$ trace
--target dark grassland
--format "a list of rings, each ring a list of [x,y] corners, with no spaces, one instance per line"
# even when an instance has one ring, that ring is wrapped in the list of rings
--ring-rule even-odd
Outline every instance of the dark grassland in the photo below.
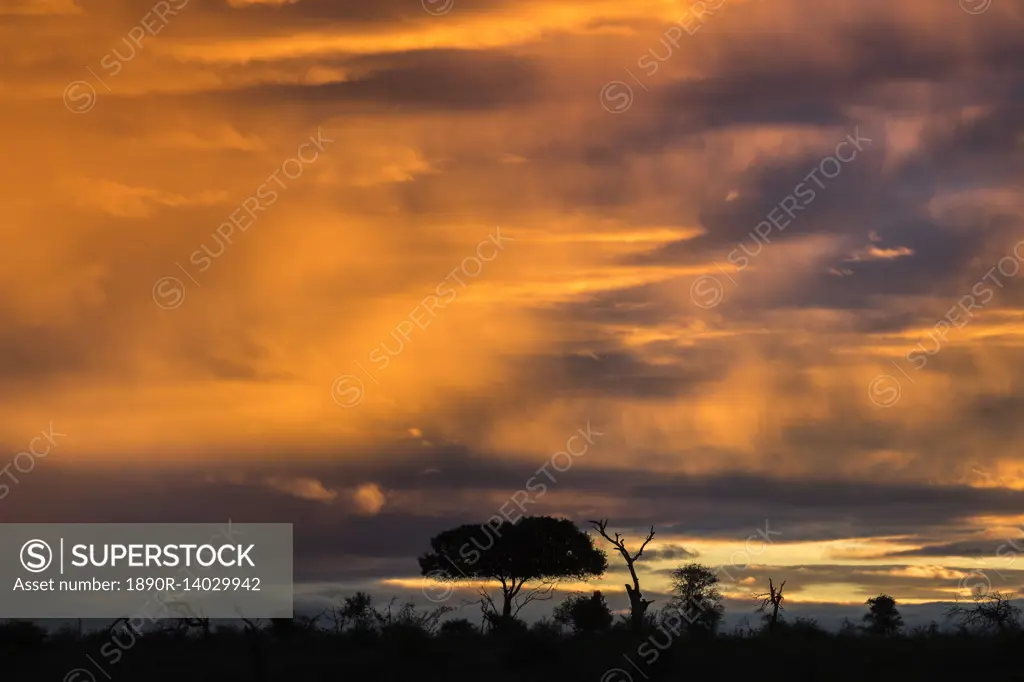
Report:
[[[583,680],[589,682],[640,682],[646,680],[804,680],[876,682],[891,680],[1024,680],[1024,637],[1020,633],[987,636],[922,632],[901,636],[782,631],[696,637],[670,637],[662,630],[642,637],[619,626],[599,633],[560,634],[548,625],[508,628],[482,634],[463,621],[434,633],[408,624],[337,632],[281,627],[152,633],[134,637],[127,631],[78,635],[66,631],[52,636],[24,623],[0,625],[0,679],[4,682],[100,682],[275,681],[379,680],[510,681]],[[122,644],[112,646],[112,635]]]

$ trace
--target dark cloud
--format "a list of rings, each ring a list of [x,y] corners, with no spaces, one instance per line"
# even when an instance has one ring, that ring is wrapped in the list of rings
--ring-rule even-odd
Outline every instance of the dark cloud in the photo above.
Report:
[[[667,399],[698,390],[700,386],[721,377],[729,371],[731,359],[725,351],[709,349],[704,353],[697,353],[686,350],[675,350],[678,362],[670,366],[649,364],[625,353],[611,353],[597,355],[565,355],[557,357],[525,358],[521,361],[521,377],[546,394],[578,394],[600,396],[631,396],[656,399]]]
[[[699,557],[698,551],[688,549],[680,545],[667,544],[654,549],[645,549],[641,559],[650,561],[673,560],[684,560],[693,559]]]
[[[497,466],[483,459],[421,460],[419,466],[436,465],[442,470],[430,476],[411,471],[406,463],[365,463],[359,466],[338,464],[247,467],[243,479],[233,483],[217,477],[215,469],[154,473],[141,470],[76,472],[41,467],[22,486],[13,488],[2,508],[7,522],[59,522],[72,512],[79,522],[224,522],[294,522],[299,556],[324,556],[333,553],[382,558],[417,555],[434,533],[460,523],[483,522],[536,471],[523,466]],[[677,477],[632,470],[588,470],[580,466],[568,471],[528,508],[528,513],[557,513],[573,496],[595,494],[607,500],[614,527],[633,534],[646,532],[652,524],[659,532],[737,540],[770,530],[775,541],[785,542],[922,533],[960,525],[973,516],[1014,514],[1024,500],[1024,492],[997,488],[872,483],[831,480],[779,480],[750,476]],[[378,515],[362,516],[350,497],[357,485],[373,480],[390,496],[419,491],[423,496],[412,507],[384,508]],[[274,487],[266,481],[314,479],[339,494],[333,501],[303,499]],[[472,491],[471,503],[456,513],[443,511],[445,498]],[[484,491],[493,491],[497,504],[485,501]]]
[[[998,567],[1007,563],[1024,549],[1021,539],[1018,535],[1024,534],[1024,530],[1018,529],[1018,533],[1011,533],[1004,539],[992,540],[978,539],[949,542],[942,544],[928,545],[915,549],[886,553],[883,558],[912,557],[965,557],[988,560]]]
[[[532,104],[544,98],[543,69],[536,59],[498,51],[433,50],[355,57],[340,64],[353,75],[345,81],[317,84],[275,84],[247,86],[231,91],[197,95],[198,99],[212,103],[234,102],[239,105],[279,107],[308,107],[322,115],[383,114],[387,115],[421,113],[432,111],[478,112]]]

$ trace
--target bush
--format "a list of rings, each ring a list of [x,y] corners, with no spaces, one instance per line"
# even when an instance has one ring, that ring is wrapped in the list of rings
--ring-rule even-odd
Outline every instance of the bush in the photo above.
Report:
[[[543,618],[533,624],[530,628],[530,633],[542,637],[557,639],[561,638],[562,634],[562,626],[557,622],[547,618]]]
[[[575,633],[605,631],[611,628],[614,618],[601,592],[596,590],[590,597],[580,594],[569,595],[554,611],[554,623],[570,627]]]
[[[456,618],[445,621],[440,625],[439,632],[440,636],[465,636],[479,634],[479,630],[477,626],[467,619],[463,618]]]
[[[489,614],[487,620],[490,627],[489,633],[493,635],[500,636],[524,634],[528,631],[528,627],[523,621],[511,616],[507,617],[496,614]]]
[[[22,653],[40,648],[48,641],[49,635],[45,629],[29,621],[8,621],[0,624],[0,652]]]

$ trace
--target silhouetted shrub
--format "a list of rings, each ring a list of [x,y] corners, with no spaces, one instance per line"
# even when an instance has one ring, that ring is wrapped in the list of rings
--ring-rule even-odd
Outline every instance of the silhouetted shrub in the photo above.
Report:
[[[915,627],[910,633],[912,637],[919,638],[933,638],[939,636],[940,632],[938,624],[934,620],[928,625]]]
[[[270,622],[269,629],[270,633],[275,637],[279,639],[286,640],[291,638],[296,634],[298,627],[293,618],[272,618]]]
[[[61,643],[68,642],[73,642],[80,641],[84,636],[79,624],[73,625],[69,624],[65,624],[49,637],[52,641]]]
[[[630,614],[620,614],[618,618],[613,623],[611,627],[612,631],[617,633],[632,632],[632,624]],[[658,612],[649,610],[646,611],[642,620],[642,632],[649,632],[658,627]]]
[[[814,618],[798,617],[793,622],[779,620],[777,627],[779,633],[785,636],[807,638],[826,638],[830,636],[818,623]]]
[[[463,618],[454,618],[441,623],[439,630],[439,635],[448,637],[459,636],[466,636],[479,634],[479,628],[473,623],[467,619]]]
[[[12,651],[18,653],[39,648],[49,640],[49,633],[43,628],[29,621],[13,620],[0,624],[0,651]]]
[[[537,636],[557,639],[562,637],[562,628],[557,619],[553,620],[547,618],[543,618],[532,625],[529,629],[532,634]]]
[[[380,617],[372,605],[372,597],[364,592],[358,592],[352,596],[345,598],[344,606],[340,612],[340,616],[345,624],[349,625],[352,629],[366,631],[375,629],[379,625]]]
[[[862,634],[862,629],[847,618],[844,618],[838,633],[840,637],[854,637]]]
[[[502,616],[498,614],[488,614],[487,619],[489,628],[488,632],[492,635],[502,637],[524,634],[528,631],[528,627],[526,623],[514,617],[508,616]]]
[[[554,623],[570,627],[574,632],[594,632],[608,630],[611,626],[614,618],[601,592],[595,590],[591,596],[580,594],[569,595],[554,611]]]

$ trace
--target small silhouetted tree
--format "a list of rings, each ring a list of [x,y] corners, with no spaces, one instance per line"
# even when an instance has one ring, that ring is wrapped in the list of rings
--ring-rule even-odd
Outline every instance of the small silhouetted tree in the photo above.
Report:
[[[768,611],[770,606],[770,612],[766,613],[769,633],[774,633],[778,621],[779,611],[782,610],[781,604],[784,598],[783,596],[784,580],[777,589],[773,583],[771,578],[769,578],[769,592],[756,596],[763,601],[757,611],[764,612]]]
[[[868,612],[863,617],[866,631],[871,634],[882,636],[893,636],[899,633],[903,626],[903,620],[896,606],[896,600],[889,595],[882,594],[867,600]]]
[[[542,516],[521,518],[515,524],[507,521],[496,526],[464,525],[441,533],[430,540],[432,551],[418,558],[422,575],[441,581],[492,580],[500,583],[503,603],[500,618],[506,620],[513,619],[527,603],[536,599],[549,599],[557,582],[564,580],[584,580],[602,575],[607,567],[607,560],[603,552],[596,548],[591,537],[569,520]],[[540,584],[525,592],[521,592],[527,583]],[[489,597],[483,592],[484,603],[489,603]],[[513,611],[513,604],[518,596],[518,603]]]
[[[956,622],[965,629],[974,629],[1001,634],[1005,634],[1018,630],[1020,626],[1020,609],[1012,603],[1012,595],[1005,595],[999,592],[978,594],[973,597],[973,605],[965,605],[958,602],[945,611],[947,618]]]
[[[724,614],[717,573],[707,566],[697,563],[691,563],[673,570],[670,575],[674,596],[669,605],[667,611],[681,614],[688,624],[686,629],[690,635],[715,633]]]
[[[554,620],[547,618],[543,618],[530,625],[529,632],[537,636],[553,640],[558,640],[562,635],[562,625]]]
[[[655,535],[654,527],[652,526],[649,533],[636,553],[632,554],[626,549],[624,539],[617,531],[613,540],[607,533],[608,519],[589,521],[602,537],[614,545],[625,561],[632,580],[632,585],[626,583],[625,587],[631,606],[630,619],[631,628],[637,633],[644,629],[646,612],[648,608],[654,601],[644,599],[640,587],[640,583],[634,565],[637,560],[641,557],[644,549]]]
[[[613,615],[600,591],[594,591],[592,595],[588,596],[581,594],[569,595],[553,612],[554,621],[560,625],[568,626],[575,632],[594,632],[608,630],[611,626],[614,619]]]
[[[807,617],[797,617],[793,623],[788,626],[788,630],[793,633],[803,636],[827,637],[828,633],[819,625],[816,619]]]
[[[363,632],[372,631],[380,625],[380,616],[373,606],[371,594],[359,591],[353,595],[345,598],[343,607],[337,617],[341,623],[341,629],[346,623],[353,629]]]

